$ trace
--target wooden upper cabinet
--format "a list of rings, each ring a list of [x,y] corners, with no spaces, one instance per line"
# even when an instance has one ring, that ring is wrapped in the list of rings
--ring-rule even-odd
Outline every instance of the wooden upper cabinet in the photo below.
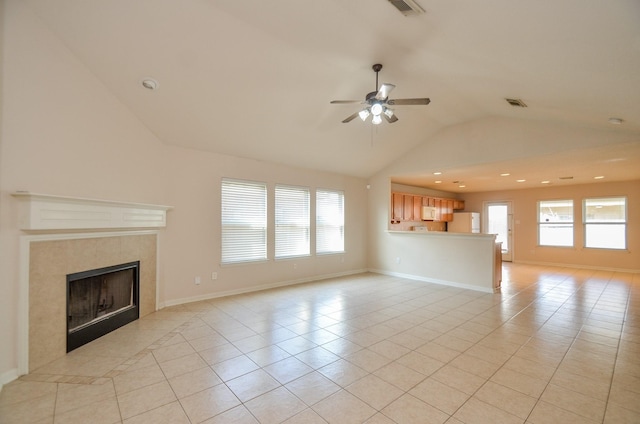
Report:
[[[454,200],[453,210],[464,210],[465,206],[465,204],[464,200]]]
[[[403,195],[399,193],[392,193],[392,220],[399,221],[404,219],[403,214],[404,207],[404,203]]]
[[[423,198],[420,196],[414,196],[413,199],[413,219],[414,221],[418,221],[422,220],[422,212]]]
[[[391,198],[391,203],[392,221],[422,221],[422,206],[426,206],[435,207],[436,211],[435,221],[440,221],[449,222],[453,220],[453,214],[454,210],[462,210],[465,206],[464,200],[438,198],[393,192]]]
[[[403,218],[406,222],[407,221],[413,220],[413,196],[411,195],[404,195],[403,198],[403,206],[404,204],[403,211]]]

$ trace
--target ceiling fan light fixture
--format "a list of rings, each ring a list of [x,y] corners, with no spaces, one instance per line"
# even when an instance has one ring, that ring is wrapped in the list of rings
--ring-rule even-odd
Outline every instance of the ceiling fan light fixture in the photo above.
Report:
[[[381,118],[380,114],[376,115],[373,115],[372,119],[372,123],[376,125],[380,124],[382,122],[382,118]]]
[[[383,111],[383,106],[379,103],[374,103],[371,107],[371,113],[375,116],[379,116]]]
[[[388,108],[384,108],[384,109],[383,113],[389,118],[393,117],[394,113],[393,110],[392,110]]]
[[[369,110],[367,109],[362,109],[358,114],[362,121],[365,121],[370,114]]]

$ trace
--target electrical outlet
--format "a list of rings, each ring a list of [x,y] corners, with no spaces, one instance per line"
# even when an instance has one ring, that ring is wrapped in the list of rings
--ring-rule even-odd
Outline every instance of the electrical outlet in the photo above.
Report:
[[[195,281],[194,281],[196,285],[200,285],[201,283],[201,278],[200,276],[196,276],[195,279]]]
[[[401,259],[400,257],[396,257],[395,262],[397,263],[395,264],[400,264],[401,260]]]
[[[218,276],[218,273],[214,271],[213,273],[212,271],[211,278],[213,280],[217,280]]]
[[[297,265],[295,262],[293,265],[293,269],[297,269]]]

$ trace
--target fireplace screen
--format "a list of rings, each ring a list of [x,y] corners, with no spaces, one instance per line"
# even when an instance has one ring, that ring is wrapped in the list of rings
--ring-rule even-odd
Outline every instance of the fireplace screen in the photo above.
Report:
[[[89,342],[134,320],[139,317],[138,301],[139,289],[139,261],[125,264],[67,275],[67,352]]]

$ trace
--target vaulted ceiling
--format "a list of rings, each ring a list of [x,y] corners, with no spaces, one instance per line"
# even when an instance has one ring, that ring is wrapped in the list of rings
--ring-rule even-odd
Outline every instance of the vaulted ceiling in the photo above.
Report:
[[[626,143],[615,153],[631,163],[626,178],[640,177],[640,1],[565,0],[560,2],[497,0],[416,0],[426,12],[416,16],[404,16],[386,0],[179,0],[27,0],[36,14],[82,63],[164,143],[192,148],[363,177],[370,176],[447,127],[492,116],[542,121],[637,135],[636,142]],[[356,119],[346,125],[340,122],[361,106],[329,104],[332,99],[361,99],[376,88],[372,64],[383,63],[379,81],[396,84],[391,98],[430,97],[430,106],[395,106],[399,122],[375,126]],[[577,172],[589,170],[602,153],[595,148],[575,157]],[[453,170],[468,179],[487,173],[487,167],[469,167]],[[540,168],[534,161],[508,165],[534,174]],[[154,91],[143,88],[140,82],[151,77],[159,83]],[[504,98],[521,98],[527,108],[513,108]],[[610,117],[623,119],[619,126],[607,122]],[[427,184],[417,176],[406,183]]]

